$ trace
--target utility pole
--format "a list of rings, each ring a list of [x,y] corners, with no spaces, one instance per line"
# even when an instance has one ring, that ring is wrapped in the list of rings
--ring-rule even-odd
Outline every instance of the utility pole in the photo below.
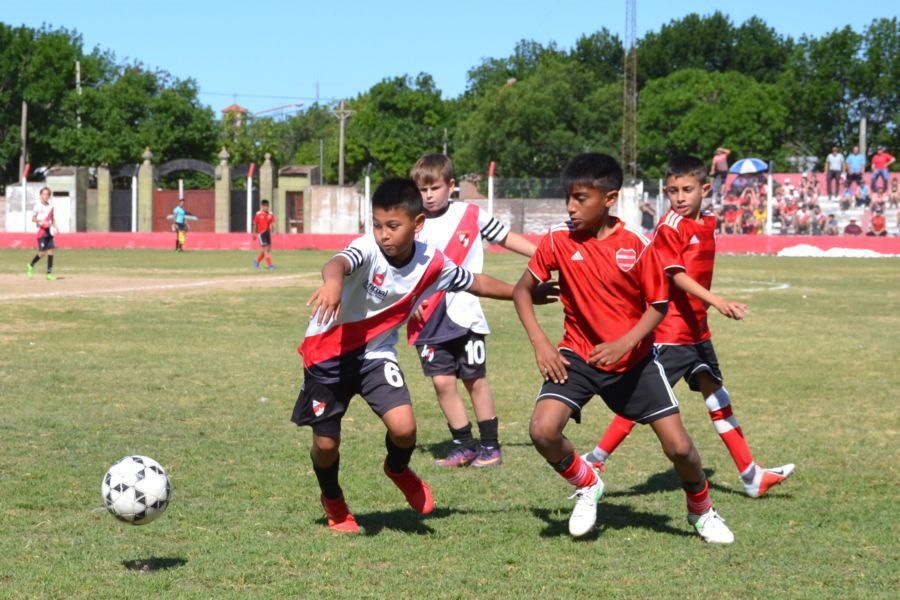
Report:
[[[81,74],[80,61],[76,61],[76,91],[79,97],[79,103],[77,113],[77,128],[80,129],[81,127],[81,116],[80,103],[82,94],[81,79]]]
[[[443,155],[446,156],[448,155],[448,129],[445,127],[443,131]]]
[[[630,181],[633,184],[637,177],[637,77],[636,12],[637,0],[626,0],[626,20],[624,42],[624,71],[623,96],[622,161],[626,182]]]
[[[357,111],[345,109],[345,101],[342,99],[339,109],[333,111],[334,116],[338,118],[340,122],[339,129],[339,162],[338,183],[339,187],[344,185],[344,158],[345,124],[347,119]]]
[[[27,103],[24,99],[22,102],[21,121],[21,144],[20,167],[19,173],[21,174],[25,173],[25,169],[27,150]]]

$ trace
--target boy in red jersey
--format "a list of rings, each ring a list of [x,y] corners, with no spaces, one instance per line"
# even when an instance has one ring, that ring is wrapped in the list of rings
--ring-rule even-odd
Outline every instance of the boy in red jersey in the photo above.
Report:
[[[562,431],[570,418],[579,423],[582,409],[594,395],[600,395],[612,411],[628,419],[650,425],[673,464],[687,496],[688,520],[706,542],[729,544],[735,538],[710,501],[700,457],[682,423],[677,401],[653,350],[653,329],[663,320],[668,304],[668,288],[660,262],[649,240],[608,213],[616,203],[623,178],[621,166],[609,155],[593,153],[580,155],[571,160],[562,173],[570,221],[552,228],[540,242],[514,292],[515,307],[535,350],[536,363],[545,380],[537,398],[530,425],[530,436],[537,450],[563,478],[575,487],[576,504],[569,521],[569,532],[577,538],[593,529],[604,486],[598,471],[580,457]],[[531,296],[538,283],[549,281],[552,271],[559,271],[560,298],[564,308],[564,338],[555,348],[535,318]]]
[[[451,435],[452,447],[447,456],[436,461],[437,466],[487,468],[500,465],[502,459],[498,433],[499,423],[492,394],[486,375],[487,350],[486,337],[490,330],[478,299],[466,292],[437,294],[422,304],[421,319],[414,318],[408,325],[408,342],[416,345],[424,374],[430,377]],[[418,239],[434,245],[458,265],[474,273],[482,272],[484,257],[482,239],[495,243],[520,254],[531,257],[535,249],[534,244],[510,230],[508,226],[474,204],[450,200],[450,194],[455,184],[452,162],[444,154],[426,154],[419,159],[411,170],[411,178],[416,182],[422,195],[426,220]],[[458,387],[458,378],[462,381],[470,396],[476,419],[480,439],[477,443],[472,435],[472,425]]]
[[[441,291],[468,291],[478,296],[511,299],[512,286],[482,274],[473,274],[445,258],[436,247],[414,240],[425,221],[419,189],[412,180],[388,179],[377,188],[372,199],[373,234],[358,238],[324,265],[322,275],[324,283],[313,293],[307,304],[312,306],[312,314],[300,351],[304,365],[304,379],[291,419],[296,425],[308,425],[313,429],[311,457],[329,527],[335,531],[359,532],[357,522],[347,507],[338,479],[341,421],[351,398],[359,393],[386,425],[384,472],[404,494],[411,507],[422,515],[432,512],[435,503],[429,487],[408,465],[416,443],[416,423],[408,391],[396,357],[397,332],[425,299]]]
[[[275,268],[272,263],[270,254],[271,250],[271,234],[275,232],[275,216],[269,210],[269,201],[264,199],[260,204],[260,210],[255,215],[253,221],[253,232],[256,236],[261,248],[261,252],[254,261],[254,266],[257,270],[261,262],[264,258],[270,271]]]
[[[747,305],[722,298],[710,292],[715,258],[715,217],[701,210],[702,201],[709,188],[703,163],[695,157],[683,156],[671,159],[667,167],[665,190],[671,203],[671,208],[660,221],[653,244],[670,281],[669,290],[670,301],[667,315],[655,331],[655,342],[670,385],[674,386],[682,376],[692,389],[702,394],[716,430],[729,451],[739,471],[746,495],[757,498],[790,475],[794,468],[793,463],[769,469],[756,465],[741,429],[732,413],[729,394],[722,384],[722,378],[707,322],[707,307],[712,306],[726,317],[739,320],[746,315]],[[599,467],[635,426],[633,421],[616,416],[595,449],[582,458]]]

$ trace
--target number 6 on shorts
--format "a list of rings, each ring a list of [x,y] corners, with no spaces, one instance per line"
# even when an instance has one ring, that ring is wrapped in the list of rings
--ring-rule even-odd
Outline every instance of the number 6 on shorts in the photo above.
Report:
[[[391,386],[399,388],[404,386],[402,374],[397,364],[390,362],[386,362],[384,366],[384,375],[386,380]]]

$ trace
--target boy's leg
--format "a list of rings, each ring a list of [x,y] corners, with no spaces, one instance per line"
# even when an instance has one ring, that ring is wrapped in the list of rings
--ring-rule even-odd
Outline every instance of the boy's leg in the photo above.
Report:
[[[762,496],[768,489],[786,479],[794,471],[794,464],[789,464],[769,469],[759,467],[754,460],[741,428],[733,414],[729,393],[709,371],[700,371],[694,376],[695,382],[704,398],[711,419],[716,430],[729,452],[740,474],[747,495],[754,498]]]
[[[472,466],[482,468],[501,465],[502,457],[498,436],[499,423],[496,413],[494,400],[486,376],[473,379],[464,379],[463,382],[471,397],[480,436],[480,447],[478,457],[472,462]]]
[[[604,491],[604,485],[599,476],[599,472],[577,455],[571,441],[563,435],[563,429],[574,412],[570,406],[551,397],[543,397],[538,400],[532,415],[529,431],[534,446],[557,473],[576,488],[572,497],[577,501],[569,520],[569,532],[575,537],[583,536],[593,529],[597,515],[597,505]]]
[[[608,426],[601,439],[592,451],[583,455],[583,458],[597,468],[604,470],[604,462],[630,433],[635,426],[635,422],[615,414],[613,419]]]
[[[456,375],[433,375],[432,382],[439,405],[447,421],[453,444],[453,448],[447,457],[436,461],[437,465],[447,467],[458,467],[467,466],[478,457],[478,451],[477,444],[472,435],[472,427],[462,398],[458,390]]]
[[[407,404],[390,409],[381,417],[387,429],[385,440],[387,454],[384,464],[384,472],[404,494],[410,506],[421,514],[430,514],[434,508],[434,500],[430,488],[408,465],[416,444],[416,424],[412,406]]]
[[[358,524],[348,508],[338,481],[339,464],[340,460],[339,453],[340,437],[333,437],[329,435],[318,435],[314,430],[312,447],[310,453],[314,471],[321,491],[320,501],[325,512],[329,528],[335,531],[349,533],[357,533],[359,529]]]
[[[708,491],[709,486],[703,471],[700,457],[682,422],[680,414],[673,414],[651,422],[650,425],[660,442],[663,450],[672,463],[681,482],[686,498],[689,521],[705,541],[713,543],[731,544],[735,537],[712,506]]]

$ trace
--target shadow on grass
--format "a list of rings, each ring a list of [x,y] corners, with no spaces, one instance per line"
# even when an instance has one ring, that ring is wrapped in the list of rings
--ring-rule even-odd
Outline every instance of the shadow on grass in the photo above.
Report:
[[[442,442],[422,444],[418,445],[417,448],[429,454],[435,459],[441,459],[447,456],[453,450],[454,446],[450,440],[447,440]],[[501,442],[501,448],[514,447],[533,447],[532,442]]]
[[[684,537],[692,537],[692,533],[686,529],[677,528],[670,525],[670,520],[668,516],[638,511],[627,506],[601,502],[598,506],[598,513],[597,526],[591,532],[576,540],[581,541],[596,540],[603,531],[611,529],[640,528],[650,529],[657,532]],[[557,516],[558,511],[539,508],[534,508],[531,513],[546,523],[546,527],[541,533],[541,537],[554,537],[569,536],[568,525],[568,515]]]
[[[188,561],[180,557],[150,557],[152,558],[129,560],[121,562],[126,569],[141,572],[149,572],[166,570],[182,566]]]
[[[385,529],[418,535],[431,535],[436,532],[423,519],[445,518],[460,511],[446,508],[437,508],[430,514],[424,517],[407,508],[388,511],[378,511],[366,513],[358,513],[354,515],[365,536],[374,536],[379,534]],[[326,524],[326,519],[320,519],[319,522]]]
[[[607,491],[605,497],[622,497],[637,496],[661,492],[672,491],[683,489],[674,469],[670,470],[658,473],[651,476],[644,482],[631,487],[630,489],[622,491]],[[740,494],[742,493],[730,488],[719,485],[711,479],[715,473],[715,469],[703,469],[709,481],[709,488],[717,493],[734,494]]]

